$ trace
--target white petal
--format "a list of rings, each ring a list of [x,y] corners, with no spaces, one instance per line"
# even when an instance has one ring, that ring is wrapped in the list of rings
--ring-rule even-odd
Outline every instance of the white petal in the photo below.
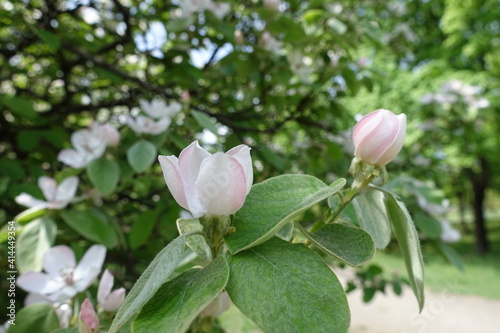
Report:
[[[62,288],[47,296],[50,302],[54,303],[58,303],[65,302],[73,298],[78,292],[78,290],[72,284],[71,286],[64,284]]]
[[[174,116],[182,110],[182,104],[176,101],[172,101],[167,107],[166,110],[166,116],[168,116],[170,118],[174,117]]]
[[[98,289],[97,296],[98,303],[102,306],[106,301],[106,299],[109,295],[111,292],[114,281],[114,278],[112,274],[106,269],[103,274],[99,283]]]
[[[110,312],[114,312],[118,310],[123,303],[123,302],[125,298],[125,288],[120,288],[116,290],[115,290],[107,297],[106,301],[102,306],[103,310]]]
[[[246,181],[246,187],[247,195],[250,190],[253,182],[253,170],[252,159],[250,153],[251,148],[245,145],[239,145],[229,150],[226,154],[232,156],[237,159],[242,166],[245,173]]]
[[[65,178],[56,189],[55,198],[54,202],[55,201],[62,201],[68,203],[72,201],[75,196],[77,189],[79,181],[78,177],[74,176],[70,176],[72,177]]]
[[[30,271],[18,277],[17,281],[17,285],[22,289],[28,292],[33,293],[44,295],[48,295],[52,293],[62,289],[65,285],[63,281],[54,279],[48,275],[44,273]]]
[[[93,127],[93,129],[97,132],[101,139],[105,142],[107,146],[116,146],[119,142],[120,138],[120,134],[117,129],[110,125],[111,124],[106,124],[100,125],[96,123]]]
[[[174,156],[168,156],[160,155],[158,158],[161,166],[165,181],[169,190],[174,198],[180,206],[188,210],[189,208],[186,197],[185,184],[182,177],[178,162],[178,159]]]
[[[167,116],[167,112],[166,111],[167,107],[164,101],[157,99],[155,99],[150,102],[149,102],[142,100],[139,102],[142,109],[147,115],[153,118],[161,118]]]
[[[158,120],[153,122],[149,129],[149,134],[157,135],[167,130],[171,123],[171,119],[167,117],[163,117],[165,118],[161,118]]]
[[[54,310],[59,318],[61,328],[68,328],[69,326],[73,311],[71,306],[66,303],[64,303],[60,305]]]
[[[94,282],[100,272],[106,255],[106,248],[101,245],[93,245],[88,249],[75,269],[74,274],[74,280],[78,290],[82,291]]]
[[[246,176],[243,168],[236,158],[222,153],[216,153],[202,162],[198,178],[196,182],[196,186],[201,203],[206,212],[215,215],[227,215],[234,214],[243,204],[247,193],[246,186]]]
[[[78,169],[85,167],[90,161],[90,159],[86,156],[80,154],[80,153],[73,149],[63,149],[58,155],[58,161],[59,161],[71,167]]]
[[[132,129],[136,134],[140,134],[145,132],[144,131],[143,127],[138,124],[137,119],[134,118],[129,115],[127,117],[127,124],[131,130]]]
[[[42,303],[49,303],[48,299],[44,296],[39,294],[33,293],[29,293],[24,300],[24,302],[23,303],[25,307],[33,304]]]
[[[43,258],[44,262],[43,266],[45,271],[51,276],[55,278],[61,277],[66,270],[70,269],[74,269],[76,265],[75,255],[73,251],[70,247],[63,245],[53,247],[46,251]]]
[[[38,185],[42,191],[47,201],[53,201],[55,197],[56,192],[57,184],[55,180],[49,177],[43,176],[41,176],[38,180]]]
[[[32,196],[26,193],[22,193],[15,197],[15,199],[16,203],[28,207],[36,207],[43,208],[48,206],[48,202],[43,201],[35,198]]]
[[[106,147],[106,142],[100,138],[99,134],[93,131],[84,129],[86,130],[81,130],[74,133],[71,138],[72,144],[76,151],[86,159],[94,160],[100,157],[104,154]]]

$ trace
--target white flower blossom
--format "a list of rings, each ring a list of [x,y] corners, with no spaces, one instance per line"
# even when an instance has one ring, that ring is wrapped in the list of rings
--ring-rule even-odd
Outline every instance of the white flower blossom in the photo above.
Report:
[[[108,124],[102,125],[95,123],[90,126],[90,128],[77,131],[72,134],[71,139],[73,149],[63,149],[58,155],[58,160],[67,165],[78,169],[87,166],[90,162],[103,156],[107,146],[112,146],[117,145],[120,138],[119,132]]]
[[[54,209],[63,209],[74,199],[77,189],[79,181],[78,177],[72,176],[65,179],[58,185],[55,180],[49,177],[43,176],[38,179],[38,185],[42,191],[47,201],[40,200],[24,192],[17,196],[16,195],[15,201],[19,204],[28,207],[34,207]]]
[[[106,248],[101,245],[94,245],[89,248],[84,255],[78,265],[76,264],[75,255],[72,249],[67,246],[62,245],[53,247],[44,254],[44,260],[43,267],[45,272],[38,272],[30,271],[18,277],[17,282],[18,286],[28,292],[44,296],[49,302],[64,302],[74,297],[77,293],[85,290],[94,282],[101,270],[106,254]]]
[[[98,289],[97,299],[100,306],[104,311],[112,312],[116,312],[122,304],[124,300],[125,296],[125,288],[121,288],[111,291],[114,283],[114,278],[112,274],[106,269],[103,274],[100,281]]]

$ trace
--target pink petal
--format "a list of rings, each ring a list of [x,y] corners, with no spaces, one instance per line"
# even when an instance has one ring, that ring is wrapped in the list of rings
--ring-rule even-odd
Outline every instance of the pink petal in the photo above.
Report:
[[[77,189],[79,181],[78,177],[74,176],[70,176],[72,177],[65,178],[56,189],[55,197],[55,201],[62,201],[68,203],[72,201],[75,196]]]
[[[82,320],[87,329],[87,332],[92,332],[96,331],[99,326],[99,319],[92,304],[88,298],[86,299],[85,299],[81,306],[80,313],[80,317]]]
[[[102,306],[103,310],[111,312],[114,312],[118,310],[123,303],[125,298],[125,292],[126,294],[125,288],[120,288],[118,289],[113,291],[107,298],[105,302]]]
[[[102,306],[106,301],[106,299],[109,295],[111,292],[114,281],[114,278],[112,274],[106,269],[103,274],[99,283],[98,289],[97,296],[98,303]]]
[[[55,180],[49,177],[43,176],[41,176],[38,180],[38,185],[42,191],[47,201],[53,201],[55,197],[56,192],[57,184]]]
[[[243,204],[247,193],[245,172],[242,166],[236,158],[222,153],[217,153],[202,161],[198,178],[196,182],[196,186],[199,197],[203,207],[207,213],[218,215],[227,215],[234,214]]]
[[[377,165],[382,166],[387,164],[393,160],[398,154],[401,150],[403,146],[406,135],[406,114],[401,114],[396,117],[399,123],[399,130],[393,141],[390,144],[389,148],[382,154],[378,157],[377,161]]]
[[[164,101],[157,99],[155,99],[150,102],[143,100],[142,99],[139,103],[140,105],[142,110],[149,116],[153,118],[161,118],[166,116],[167,115],[166,110],[166,105]]]
[[[383,116],[382,113],[383,109],[379,109],[368,114],[361,118],[355,126],[353,132],[353,143],[356,148],[361,141],[375,129],[379,124],[382,120]]]
[[[73,251],[70,247],[63,245],[59,245],[51,248],[45,252],[44,257],[44,270],[51,276],[55,278],[59,278],[63,275],[63,273],[69,269],[73,269],[76,265],[75,256]]]
[[[15,197],[16,204],[17,203],[26,207],[35,207],[44,208],[48,206],[48,203],[44,201],[37,199],[30,195],[26,193],[22,193]]]
[[[242,166],[245,174],[246,180],[246,187],[247,195],[250,190],[253,182],[253,170],[252,159],[250,153],[251,148],[245,145],[239,145],[229,150],[226,154],[232,156],[237,159]]]
[[[17,285],[21,288],[28,292],[38,294],[44,295],[48,295],[59,290],[64,287],[65,283],[61,280],[56,280],[44,273],[30,271],[18,277],[17,281]]]
[[[158,159],[160,163],[166,184],[172,195],[179,205],[185,209],[189,210],[189,208],[186,197],[185,185],[180,171],[178,163],[178,159],[174,156],[168,156],[160,155]]]
[[[102,125],[96,124],[93,128],[98,134],[102,140],[104,140],[107,146],[116,146],[119,142],[120,138],[120,134],[117,129],[112,126],[108,124],[104,124]]]
[[[211,156],[213,156],[199,145],[198,141],[194,141],[180,153],[178,163],[183,179],[187,184],[189,188],[194,188],[200,169],[203,160]]]

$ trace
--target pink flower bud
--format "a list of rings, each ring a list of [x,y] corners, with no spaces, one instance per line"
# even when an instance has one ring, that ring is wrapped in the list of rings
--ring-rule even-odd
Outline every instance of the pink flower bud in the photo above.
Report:
[[[167,186],[178,204],[191,212],[195,219],[206,214],[219,215],[228,215],[233,214],[241,208],[253,182],[252,164],[249,147],[245,145],[240,145],[231,149],[226,154],[219,152],[212,155],[204,149],[195,141],[181,152],[178,158],[174,156],[158,156]]]
[[[393,160],[397,156],[403,145],[406,133],[406,118],[405,114],[396,115],[390,111],[383,109],[379,109],[365,116],[355,125],[353,133],[353,141],[355,149],[354,155],[363,162],[379,167],[384,166]]]
[[[99,326],[99,319],[92,304],[88,298],[84,300],[81,306],[80,313],[80,318],[78,327],[79,329],[79,333],[93,333],[97,331]]]

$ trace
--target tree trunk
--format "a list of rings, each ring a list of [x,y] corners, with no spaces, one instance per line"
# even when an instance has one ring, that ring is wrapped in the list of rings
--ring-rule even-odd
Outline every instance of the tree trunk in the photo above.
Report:
[[[459,210],[460,228],[462,233],[469,233],[469,228],[468,228],[465,216],[466,206],[466,201],[465,194],[462,190],[456,195],[458,196],[459,204]]]
[[[473,200],[472,204],[474,213],[476,243],[476,250],[478,254],[483,254],[489,252],[489,245],[487,237],[483,207],[488,179],[488,167],[486,159],[480,156],[478,160],[479,164],[479,172],[475,173],[473,169],[466,169],[467,173],[472,184],[473,192]]]

